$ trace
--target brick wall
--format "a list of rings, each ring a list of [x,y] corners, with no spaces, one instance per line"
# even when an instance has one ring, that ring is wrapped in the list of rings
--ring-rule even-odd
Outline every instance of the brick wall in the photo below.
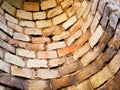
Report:
[[[14,2],[11,0],[0,0],[0,90],[12,90],[16,89],[25,90],[78,90],[120,90],[120,6],[119,8],[120,2],[119,0],[40,0],[32,1],[26,0],[17,0]],[[8,86],[9,88],[5,87]]]

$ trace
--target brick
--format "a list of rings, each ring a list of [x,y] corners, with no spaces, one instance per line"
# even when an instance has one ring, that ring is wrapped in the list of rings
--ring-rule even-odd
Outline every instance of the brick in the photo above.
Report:
[[[44,10],[55,7],[57,5],[55,0],[50,1],[52,0],[45,0],[47,1],[43,1],[40,6],[41,6],[41,9]]]
[[[78,48],[82,47],[87,40],[88,42],[88,40],[90,36],[90,32],[88,31],[86,32],[78,39],[77,40],[75,43],[75,44],[77,47]]]
[[[64,64],[68,65],[74,63],[75,61],[73,58],[73,56],[64,56],[66,57],[62,57],[61,60]],[[64,61],[65,59],[65,63]]]
[[[38,44],[50,43],[51,41],[51,39],[47,37],[35,37],[33,38],[32,39],[32,43],[37,43],[35,44],[39,43]]]
[[[83,1],[81,5],[79,10],[77,10],[76,14],[77,12],[77,17],[80,18],[83,14],[87,8],[88,3],[86,2],[88,1]]]
[[[96,30],[92,35],[89,40],[89,43],[92,48],[93,48],[96,43],[97,43],[104,32],[103,28],[99,25]]]
[[[63,32],[58,35],[56,35],[52,37],[53,41],[58,41],[69,37],[70,36],[70,32],[68,31],[64,31],[66,32]]]
[[[33,12],[33,19],[36,20],[46,19],[46,12],[42,11],[44,12]]]
[[[57,57],[57,52],[55,51],[39,51],[37,54],[37,58],[40,59],[48,59],[57,58],[58,56]]]
[[[14,47],[11,45],[0,39],[0,46],[5,49],[13,53],[15,53],[15,47]]]
[[[14,39],[24,41],[30,41],[30,37],[27,35],[20,33],[15,32],[13,36]]]
[[[88,1],[88,4],[86,9],[82,16],[83,19],[86,20],[90,12],[92,4],[90,4],[92,3]]]
[[[66,65],[64,65],[58,68],[60,75],[61,76],[67,75],[72,73],[78,71],[81,67],[79,63],[80,62],[76,62]]]
[[[33,18],[32,19],[32,14],[33,13],[29,12],[22,10],[17,10],[16,17],[23,19],[32,20]]]
[[[56,26],[58,25],[54,26],[53,26],[49,28],[45,29],[42,31],[44,36],[57,35],[63,32],[64,30],[65,29],[61,26]]]
[[[51,82],[51,84],[54,90],[57,90],[61,88],[70,86],[75,84],[76,82],[75,78],[71,76],[68,76],[60,78],[56,79],[52,79]]]
[[[0,85],[0,90],[5,90],[6,88],[4,86]]]
[[[5,50],[2,48],[0,48],[0,58],[3,59],[4,58]]]
[[[91,10],[93,14],[95,14],[98,6],[99,0],[93,0]]]
[[[74,0],[64,0],[61,4],[63,9],[64,8],[71,6],[69,5],[72,5],[73,1]]]
[[[4,16],[0,14],[0,22],[4,24],[6,24],[6,20]]]
[[[63,12],[61,6],[58,6],[48,11],[47,16],[49,18],[51,18],[62,13]]]
[[[37,44],[25,43],[27,44],[23,47],[26,49],[33,51],[39,51],[46,50],[46,48],[45,44]]]
[[[105,8],[105,10],[102,18],[100,22],[100,24],[104,27],[102,28],[106,28],[108,21],[110,13],[109,15],[110,11],[111,13],[111,8],[108,4]]]
[[[77,49],[76,47],[77,46],[73,44],[69,46],[67,46],[65,47],[57,50],[59,57],[66,56],[66,55],[71,53]]]
[[[94,62],[90,64],[86,67],[78,72],[75,76],[78,82],[79,83],[83,81],[88,78],[94,74],[98,71],[98,68],[95,62]]]
[[[87,66],[88,64],[97,58],[97,57],[100,53],[100,48],[98,47],[94,47],[93,50],[91,50],[85,54],[85,55],[81,57],[80,62],[82,63],[83,67]]]
[[[90,46],[89,43],[86,43],[86,44],[74,52],[73,55],[74,60],[76,60],[82,56],[90,50]]]
[[[89,15],[88,14],[87,19],[83,24],[81,28],[81,29],[83,32],[84,33],[85,33],[91,24],[93,20],[93,16],[90,12]]]
[[[9,41],[11,39],[8,35],[1,31],[0,32],[0,38],[5,41]]]
[[[59,73],[58,70],[52,69],[51,70],[47,69],[37,69],[37,77],[44,79],[48,79],[57,78],[59,77]]]
[[[9,28],[13,29],[18,32],[23,32],[23,28],[20,26],[9,21],[8,20],[7,24]]]
[[[2,8],[0,6],[0,14],[4,15],[4,12]]]
[[[72,17],[67,20],[67,21],[62,24],[62,27],[66,28],[65,29],[65,30],[69,28],[71,26],[77,21],[77,17],[76,16],[72,16]]]
[[[70,17],[74,15],[75,13],[74,9],[71,7],[70,8],[66,10],[67,15]]]
[[[12,16],[6,13],[5,12],[5,16],[6,20],[7,20],[13,23],[18,24],[18,20]]]
[[[111,61],[108,66],[109,66],[110,71],[114,74],[119,70],[120,66],[120,50],[119,50],[116,55],[115,55]]]
[[[36,21],[36,27],[38,28],[42,28],[51,27],[52,25],[52,21],[50,20],[42,20],[40,21]]]
[[[26,11],[39,11],[39,3],[35,2],[27,2],[25,1],[23,5],[23,9]]]
[[[82,18],[78,18],[80,19],[70,28],[70,32],[71,34],[75,34],[80,28],[83,24],[83,19]]]
[[[70,45],[77,39],[82,35],[82,31],[80,30],[79,30],[74,34],[70,36],[70,37],[66,39],[66,42],[68,46]]]
[[[117,13],[113,12],[110,16],[110,23],[109,21],[111,28],[112,26],[114,30],[115,29],[117,25],[118,21],[120,17],[119,12]]]
[[[49,81],[41,80],[26,80],[23,85],[24,85],[24,89],[27,90],[42,90],[46,89],[47,90],[51,90],[50,86]]]
[[[34,28],[25,28],[24,31],[25,34],[30,35],[42,35],[42,31],[40,29]]]
[[[4,58],[6,62],[13,64],[18,66],[25,67],[25,63],[22,58],[21,58],[18,56],[12,54],[8,52],[6,52]]]
[[[15,8],[6,1],[4,1],[1,6],[2,8],[10,14],[14,16],[15,16],[16,10]]]
[[[31,51],[24,49],[17,48],[16,50],[16,54],[20,56],[31,58],[35,58],[35,52],[33,51]]]
[[[47,60],[43,60],[35,59],[28,59],[26,62],[26,66],[29,68],[42,68],[40,67],[47,68],[48,67],[47,62],[48,64]]]
[[[35,22],[31,21],[20,21],[19,24],[20,26],[25,27],[35,27]]]
[[[34,79],[36,75],[34,74],[36,74],[34,70],[32,69],[24,68],[20,68],[16,66],[11,66],[11,75],[16,76],[23,77],[27,78]]]
[[[13,30],[8,28],[6,25],[1,22],[0,23],[0,29],[5,32],[11,36],[13,35]]]
[[[90,30],[93,35],[93,31],[94,33],[96,29],[98,24],[99,24],[99,23],[101,16],[99,12],[97,11],[93,20],[93,21],[90,26]]]
[[[0,59],[0,70],[4,71],[8,73],[10,73],[10,64],[7,63]]]
[[[54,25],[57,25],[67,20],[67,16],[66,13],[62,13],[64,14],[61,14],[57,16],[52,19]]]
[[[51,43],[47,45],[47,50],[52,50],[65,47],[66,45],[67,44],[63,41],[59,42],[57,42]]]
[[[107,66],[105,67],[100,71],[96,74],[90,78],[90,81],[93,87],[96,88],[100,86],[101,85],[110,78],[112,77],[112,75],[109,70]]]

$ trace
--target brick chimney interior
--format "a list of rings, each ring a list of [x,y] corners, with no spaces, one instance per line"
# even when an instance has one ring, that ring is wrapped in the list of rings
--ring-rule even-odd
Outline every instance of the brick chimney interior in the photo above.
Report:
[[[120,0],[0,0],[0,90],[120,90]]]

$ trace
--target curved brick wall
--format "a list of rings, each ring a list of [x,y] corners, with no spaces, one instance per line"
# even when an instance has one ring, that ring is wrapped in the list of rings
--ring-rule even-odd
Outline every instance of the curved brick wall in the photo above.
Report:
[[[24,1],[20,0],[0,0],[0,90],[15,90],[19,89],[28,90],[59,90],[57,89],[66,90],[120,90],[120,47],[120,12],[119,6],[120,2],[112,0],[39,0],[28,0]]]

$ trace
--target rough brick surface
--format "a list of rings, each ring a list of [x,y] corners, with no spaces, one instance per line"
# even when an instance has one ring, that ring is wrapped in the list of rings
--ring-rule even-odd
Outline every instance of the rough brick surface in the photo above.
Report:
[[[44,28],[52,26],[52,21],[50,20],[43,20],[39,21],[36,21],[36,27],[39,28]]]
[[[35,20],[39,20],[47,18],[46,17],[46,12],[42,11],[44,12],[34,12],[33,15],[33,19]]]
[[[40,29],[34,28],[25,28],[24,30],[25,34],[32,35],[42,35],[42,31]]]
[[[29,27],[35,27],[35,22],[31,21],[20,21],[19,25],[23,27],[26,27],[24,26]]]

